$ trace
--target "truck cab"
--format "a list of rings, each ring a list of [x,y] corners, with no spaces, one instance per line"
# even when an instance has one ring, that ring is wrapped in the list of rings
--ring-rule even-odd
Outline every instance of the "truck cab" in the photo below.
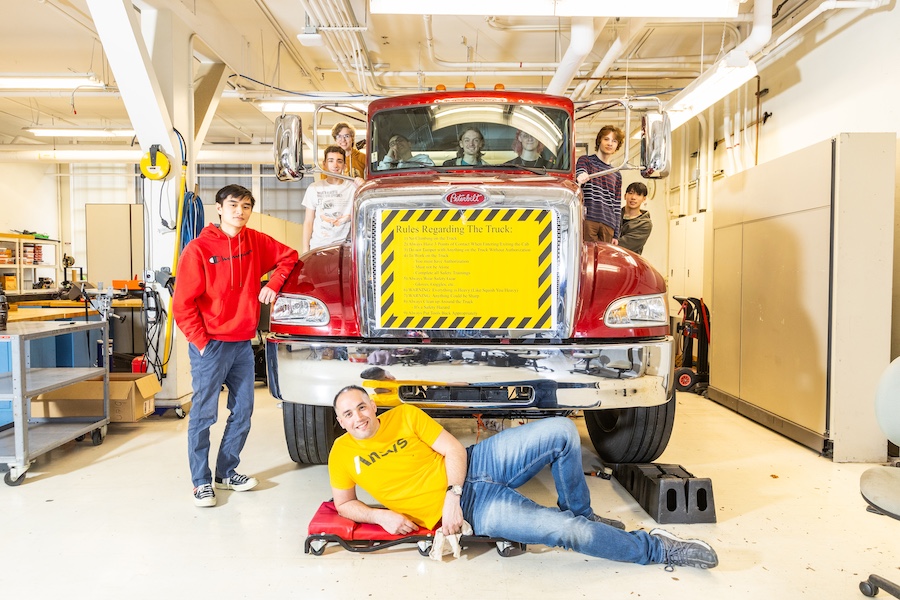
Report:
[[[574,181],[574,106],[568,98],[500,90],[426,93],[378,100],[369,104],[367,182],[356,191],[350,237],[338,245],[314,249],[302,256],[273,304],[266,345],[269,391],[283,403],[286,440],[291,458],[299,463],[324,463],[339,431],[331,405],[336,392],[348,385],[361,385],[384,410],[402,403],[415,404],[434,416],[527,419],[583,412],[592,443],[605,463],[650,462],[664,452],[674,419],[673,344],[669,332],[664,278],[641,257],[615,245],[582,242],[582,193]],[[522,139],[537,140],[539,158],[522,159]],[[475,131],[482,140],[476,160],[469,164],[471,139]]]

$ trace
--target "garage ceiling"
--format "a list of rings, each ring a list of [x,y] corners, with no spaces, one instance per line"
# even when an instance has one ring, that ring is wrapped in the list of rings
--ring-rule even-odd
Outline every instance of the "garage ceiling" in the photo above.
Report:
[[[571,45],[573,19],[552,17],[379,15],[370,13],[367,0],[145,0],[133,2],[143,28],[169,14],[194,29],[194,83],[197,87],[213,61],[225,62],[227,83],[203,144],[271,143],[275,114],[261,112],[258,101],[306,101],[327,99],[364,103],[368,99],[432,89],[439,83],[456,90],[471,82],[483,89],[502,82],[508,90],[546,91]],[[0,24],[0,74],[51,74],[92,72],[106,83],[105,89],[68,91],[0,90],[0,152],[35,147],[48,148],[88,144],[92,147],[125,147],[138,144],[132,138],[39,138],[25,131],[26,127],[126,128],[133,127],[107,58],[116,49],[103,46],[86,0],[19,0],[7,3]],[[751,29],[753,2],[742,2],[738,17],[727,22],[711,20],[612,18],[598,21],[593,46],[581,60],[565,90],[566,95],[587,100],[650,95],[667,100],[745,38]],[[773,8],[773,35],[786,29],[810,9],[803,0],[785,0]],[[596,69],[621,37],[622,49],[598,76]],[[164,41],[147,45],[152,53],[166,53]],[[337,116],[325,113],[320,127],[331,124]],[[312,129],[312,114],[302,116],[308,134]],[[591,120],[581,131],[597,130]],[[598,114],[594,118],[605,122],[611,115]],[[306,45],[320,39],[323,45]]]

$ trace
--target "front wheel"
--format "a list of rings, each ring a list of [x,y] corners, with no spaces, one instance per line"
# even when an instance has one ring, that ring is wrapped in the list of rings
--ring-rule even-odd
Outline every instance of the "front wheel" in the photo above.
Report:
[[[675,411],[675,397],[673,389],[666,404],[653,407],[641,407],[625,409],[593,410],[584,411],[585,422],[591,441],[603,462],[611,464],[618,463],[646,463],[651,462],[660,456],[667,446],[673,427]]]
[[[319,406],[299,404],[290,402],[282,402],[286,441],[291,460],[301,464],[326,464],[331,447],[341,431],[332,408]]]

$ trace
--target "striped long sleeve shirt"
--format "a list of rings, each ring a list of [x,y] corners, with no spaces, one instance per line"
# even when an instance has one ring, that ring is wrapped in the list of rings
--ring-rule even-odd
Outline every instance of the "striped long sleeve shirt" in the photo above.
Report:
[[[620,236],[621,214],[621,194],[622,178],[619,171],[591,179],[582,186],[585,210],[585,218],[590,221],[603,223],[614,230],[616,239]],[[579,157],[576,163],[576,177],[581,173],[591,174],[610,169],[611,166],[602,161],[596,154]]]

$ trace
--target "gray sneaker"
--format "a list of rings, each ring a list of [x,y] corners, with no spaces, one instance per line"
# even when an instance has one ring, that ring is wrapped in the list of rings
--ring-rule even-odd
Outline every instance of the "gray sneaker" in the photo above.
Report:
[[[711,569],[718,565],[717,555],[710,545],[700,540],[692,539],[682,539],[663,529],[656,528],[650,531],[649,535],[657,538],[663,546],[664,556],[662,562],[666,564],[666,570],[671,571],[676,566],[685,566],[706,569]]]
[[[212,484],[203,484],[193,489],[193,494],[195,505],[199,507],[212,507],[216,505],[216,496]]]
[[[223,478],[215,477],[215,487],[218,489],[224,489],[238,491],[247,491],[254,488],[258,485],[258,481],[255,477],[250,477],[236,473],[233,473],[231,477]]]
[[[624,523],[618,520],[602,517],[596,514],[592,514],[588,519],[595,522],[599,522],[615,528],[621,530],[625,530],[626,528]]]

